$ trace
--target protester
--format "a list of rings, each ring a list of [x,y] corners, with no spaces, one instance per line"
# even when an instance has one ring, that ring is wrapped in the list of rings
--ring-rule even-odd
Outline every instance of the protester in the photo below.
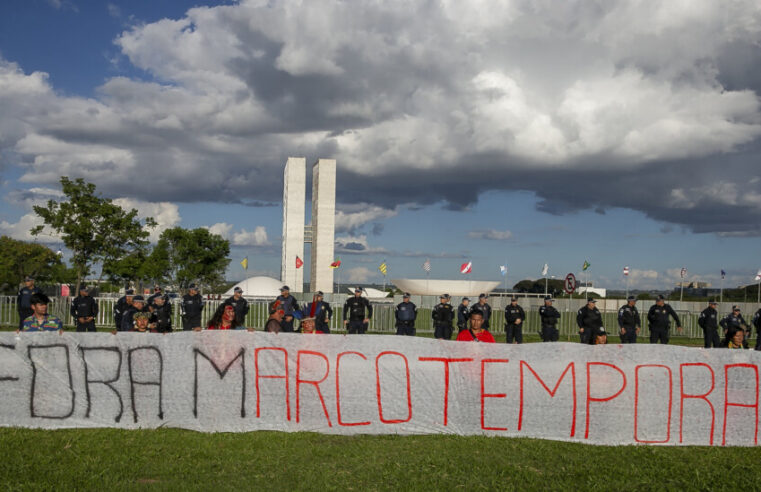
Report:
[[[280,331],[287,332],[294,332],[294,319],[300,316],[298,301],[294,297],[290,295],[290,291],[289,286],[285,285],[280,288],[281,295],[276,298],[280,303],[280,309],[282,309],[284,313],[281,323],[281,327]]]
[[[281,306],[281,302],[277,300],[270,304],[269,309],[269,316],[268,320],[265,325],[264,330],[266,332],[279,333],[281,330],[281,324],[283,320],[284,316],[284,311]]]
[[[743,329],[734,327],[731,327],[726,331],[725,338],[722,343],[722,347],[732,349],[743,349],[748,348],[744,338],[745,333]]]
[[[132,317],[134,323],[133,327],[129,330],[130,332],[153,333],[159,333],[155,329],[150,326],[150,320],[151,314],[146,311],[142,311],[138,312],[135,312]]]
[[[474,310],[470,315],[469,320],[469,328],[466,329],[460,332],[457,337],[457,341],[470,341],[491,343],[495,343],[495,339],[491,333],[483,328],[484,319],[481,311]]]
[[[607,337],[607,333],[604,328],[601,326],[595,330],[591,335],[589,342],[590,345],[604,345],[608,343]]]
[[[358,286],[354,292],[354,296],[347,299],[344,305],[343,311],[344,323],[349,334],[362,334],[366,333],[373,310],[371,305],[366,298],[361,297],[362,289]]]
[[[160,333],[169,333],[173,331],[172,324],[172,307],[165,296],[160,296],[154,297],[154,301],[153,307],[149,307],[152,314],[150,321],[153,327]]]
[[[310,316],[315,318],[316,329],[326,334],[330,334],[330,322],[333,315],[333,311],[329,303],[323,301],[324,295],[323,291],[318,291],[313,298],[313,301],[304,306],[303,313],[309,313]]]
[[[33,314],[33,310],[31,306],[31,297],[35,294],[43,292],[39,288],[35,287],[35,281],[33,277],[28,276],[24,278],[25,286],[19,290],[17,298],[17,309],[19,317],[19,330],[23,328],[24,321]]]
[[[198,290],[197,285],[191,283],[188,287],[188,292],[183,297],[180,304],[181,310],[181,315],[184,331],[199,329],[201,328],[202,314],[204,307],[204,301]]]
[[[323,334],[323,332],[316,329],[315,318],[311,317],[306,317],[301,320],[300,329],[301,333],[306,334]]]
[[[70,312],[75,321],[77,332],[96,332],[95,319],[99,310],[97,302],[89,295],[89,288],[82,284],[79,288],[79,294],[72,302]]]
[[[207,325],[207,330],[235,330],[246,329],[244,320],[240,316],[240,312],[235,310],[234,305],[222,303],[217,309]]]
[[[132,306],[132,302],[134,295],[134,290],[130,288],[125,290],[125,295],[118,299],[114,307],[113,314],[116,330],[120,330],[123,318],[124,313]]]
[[[135,325],[134,318],[137,313],[147,313],[150,319],[150,313],[148,308],[146,305],[145,300],[142,295],[133,296],[133,302],[131,307],[124,313],[119,331],[125,332],[132,331]]]
[[[63,332],[63,325],[61,321],[58,317],[48,314],[47,310],[50,300],[44,293],[38,292],[31,295],[29,302],[33,314],[23,320],[21,329],[25,332],[50,331],[58,331],[61,335]]]
[[[450,340],[452,335],[453,329],[452,324],[455,314],[454,308],[449,303],[450,298],[449,294],[442,294],[440,297],[440,302],[432,311],[432,316],[434,327],[434,338]]]

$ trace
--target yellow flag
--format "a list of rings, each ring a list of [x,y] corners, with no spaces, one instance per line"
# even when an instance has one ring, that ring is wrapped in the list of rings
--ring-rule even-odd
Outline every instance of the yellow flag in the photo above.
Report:
[[[247,270],[248,266],[248,259],[246,256],[240,263],[244,270]]]
[[[379,268],[380,272],[385,276],[387,273],[387,266],[385,262],[385,261],[381,263],[378,268]]]

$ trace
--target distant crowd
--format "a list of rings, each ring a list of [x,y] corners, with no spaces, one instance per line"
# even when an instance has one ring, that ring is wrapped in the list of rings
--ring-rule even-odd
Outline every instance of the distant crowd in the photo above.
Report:
[[[460,305],[455,309],[448,294],[443,294],[431,313],[435,338],[451,340],[456,325],[458,332],[455,340],[495,343],[490,327],[492,308],[488,303],[488,295],[482,293],[473,305],[467,297],[462,298]],[[278,297],[269,304],[269,316],[263,328],[267,332],[299,332],[305,334],[329,334],[333,310],[322,292],[317,292],[311,302],[301,305],[291,294],[288,286],[283,286]],[[151,295],[146,298],[130,289],[115,304],[113,316],[115,324],[112,332],[173,333],[171,304],[160,286],[156,285]],[[220,304],[206,325],[202,327],[202,313],[206,304],[196,285],[192,283],[180,301],[182,331],[221,330],[242,330],[255,331],[255,327],[245,327],[249,306],[240,287],[235,287],[233,295]],[[717,303],[712,299],[701,313],[697,322],[704,332],[704,346],[708,348],[723,347],[733,349],[747,349],[752,325],[761,333],[761,307],[753,316],[750,324],[745,321],[738,306],[733,306],[732,312],[721,318],[716,309]],[[58,317],[48,314],[47,309],[50,300],[34,283],[34,278],[25,277],[25,285],[18,293],[19,332],[63,331],[63,324]],[[607,344],[609,334],[603,325],[602,315],[596,306],[596,300],[590,297],[576,315],[580,343],[593,344]],[[358,287],[343,305],[343,322],[348,334],[366,334],[374,308]],[[682,330],[679,315],[659,296],[646,315],[650,333],[650,343],[668,343],[672,318],[678,331]],[[79,286],[77,297],[72,300],[70,311],[78,332],[94,332],[98,306],[87,286]],[[618,334],[621,343],[636,343],[642,325],[635,298],[630,296],[618,313]],[[523,344],[523,325],[527,315],[514,296],[505,310],[506,343]],[[556,342],[560,336],[557,327],[561,314],[554,306],[552,297],[547,296],[539,310],[541,325],[540,335],[543,342]],[[408,293],[404,293],[402,302],[395,307],[397,335],[414,336],[418,310]],[[761,350],[761,337],[757,336],[755,350]],[[719,335],[719,328],[723,334],[723,340]]]

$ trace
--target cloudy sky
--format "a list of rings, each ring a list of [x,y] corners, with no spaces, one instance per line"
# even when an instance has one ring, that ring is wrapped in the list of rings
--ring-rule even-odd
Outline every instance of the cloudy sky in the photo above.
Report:
[[[337,254],[342,258],[341,281],[382,281],[376,266],[386,258],[390,278],[423,276],[421,264],[430,257],[433,278],[457,278],[460,263],[473,260],[473,278],[500,280],[499,265],[508,264],[508,282],[539,277],[542,264],[549,263],[551,276],[580,271],[584,259],[591,263],[590,278],[606,288],[623,287],[622,267],[631,266],[633,288],[670,288],[686,266],[689,278],[718,284],[720,268],[728,271],[726,286],[750,282],[761,264],[761,5],[757,0],[619,1],[377,1],[2,0],[0,10],[0,233],[24,239],[35,220],[30,206],[57,195],[59,176],[84,177],[108,196],[157,219],[161,228],[206,226],[234,244],[229,278],[245,276],[237,261],[248,255],[249,273],[279,276],[283,166],[288,156],[338,159]]]

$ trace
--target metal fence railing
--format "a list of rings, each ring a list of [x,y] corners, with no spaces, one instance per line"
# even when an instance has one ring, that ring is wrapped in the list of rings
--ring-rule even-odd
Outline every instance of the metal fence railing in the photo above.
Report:
[[[671,335],[675,337],[702,338],[704,333],[697,323],[698,315],[704,306],[698,303],[671,303],[682,321],[683,333],[677,333],[672,324]],[[377,333],[396,333],[394,308],[397,301],[389,299],[382,303],[373,303],[374,312],[368,330]],[[574,299],[574,303],[561,300],[556,307],[562,313],[558,327],[561,340],[577,341],[576,311],[584,302]],[[268,300],[250,300],[250,310],[245,321],[246,326],[262,330],[268,318]],[[0,296],[0,326],[17,326],[19,322],[15,296]],[[99,311],[95,325],[100,328],[114,328],[113,309],[117,299],[110,297],[97,297]],[[524,299],[521,303],[526,312],[523,334],[539,333],[540,323],[538,312],[539,300]],[[603,314],[604,325],[610,334],[618,335],[617,310],[623,301],[611,301],[597,304]],[[67,327],[75,325],[70,314],[71,297],[52,297],[49,312],[61,318]],[[416,328],[419,333],[433,333],[433,326],[431,315],[432,306],[427,303],[419,307]],[[504,331],[504,306],[507,300],[494,299],[492,318],[490,324],[491,331],[499,333]],[[334,315],[331,321],[331,332],[343,332],[343,302],[330,302]],[[202,317],[202,326],[206,325],[217,308],[223,301],[219,299],[205,301],[206,305]],[[175,329],[181,329],[180,307],[178,298],[172,301],[173,311],[173,325]],[[645,315],[650,305],[640,306],[643,325],[639,337],[650,337]],[[743,306],[746,319],[749,323],[752,315],[751,306]],[[724,311],[720,311],[720,316],[725,315]]]

